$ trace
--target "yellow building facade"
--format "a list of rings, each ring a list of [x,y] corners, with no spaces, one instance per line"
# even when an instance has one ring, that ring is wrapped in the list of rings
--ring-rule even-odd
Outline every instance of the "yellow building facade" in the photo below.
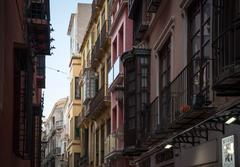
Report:
[[[82,106],[80,98],[81,98],[80,92],[79,81],[79,75],[81,68],[81,58],[78,56],[72,56],[70,63],[70,74],[71,78],[70,85],[70,98],[68,106],[68,110],[69,130],[69,138],[67,150],[68,150],[68,155],[69,167],[74,167],[80,157],[80,150],[81,146],[80,137],[80,130],[77,126],[78,116],[81,110],[82,110]]]
[[[109,28],[109,19],[108,15],[109,5],[107,0],[95,0],[92,4],[92,14],[79,52],[81,59],[80,81],[82,96],[81,100],[82,108],[81,112],[79,114],[79,126],[81,134],[81,151],[80,165],[85,167],[89,166],[93,167],[102,166],[106,163],[105,157],[108,153],[108,150],[106,148],[106,141],[110,133],[110,128],[111,123],[110,118],[110,95],[108,91],[107,82],[108,76],[108,72],[110,68],[110,39],[108,34]]]
[[[68,167],[78,167],[81,155],[81,146],[82,146],[80,133],[80,129],[78,125],[80,111],[82,111],[83,104],[81,100],[82,96],[80,84],[80,74],[82,69],[82,58],[79,53],[79,49],[82,44],[83,40],[82,36],[86,31],[87,27],[91,14],[91,4],[78,3],[76,12],[72,14],[70,20],[68,28],[68,34],[70,37],[70,61],[69,65],[70,71],[70,91],[68,107],[68,129],[69,133],[67,150],[68,154]]]

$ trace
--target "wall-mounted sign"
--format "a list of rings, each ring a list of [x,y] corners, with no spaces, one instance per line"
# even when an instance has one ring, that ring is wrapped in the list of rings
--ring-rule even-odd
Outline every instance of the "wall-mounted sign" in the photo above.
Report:
[[[233,135],[226,137],[222,139],[222,167],[235,167],[235,157],[234,140],[234,135]]]

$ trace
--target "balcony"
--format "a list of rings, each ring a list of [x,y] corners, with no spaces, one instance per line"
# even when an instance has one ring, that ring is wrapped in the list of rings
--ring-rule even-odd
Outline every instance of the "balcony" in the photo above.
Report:
[[[239,19],[234,21],[223,29],[222,33],[218,33],[217,37],[214,41],[213,43],[214,59],[213,63],[214,71],[214,84],[213,88],[216,92],[218,96],[239,96],[240,94],[240,86],[239,88],[240,80],[240,49],[239,45],[240,41],[240,16]]]
[[[56,130],[55,125],[52,125],[49,131],[48,138],[49,140],[50,137],[55,135]]]
[[[120,57],[119,55],[113,66],[110,70],[108,74],[108,87],[110,90],[114,90],[114,89],[116,86],[117,85],[122,83],[123,81],[123,66],[120,59]]]
[[[209,93],[210,89],[208,80],[209,74],[209,70],[210,62],[206,61],[198,70],[194,69],[194,66],[198,60],[193,60],[184,68],[170,84],[168,88],[165,89],[166,93],[166,96],[162,94],[158,97],[151,103],[150,120],[148,124],[149,126],[148,133],[148,137],[145,142],[146,145],[149,146],[161,140],[165,140],[170,135],[176,132],[180,132],[194,126],[212,116],[215,112],[215,108],[211,106],[211,102],[209,98]]]
[[[133,35],[134,41],[140,41],[142,38],[144,34],[147,30],[151,21],[152,17],[152,14],[147,12],[145,8],[142,3],[142,6],[140,7],[140,11],[138,15],[137,15],[132,19],[134,20],[133,27]]]
[[[60,121],[56,121],[55,126],[56,129],[62,129],[63,127],[63,120],[58,120]]]
[[[159,7],[162,0],[147,0],[147,10],[149,13],[153,13],[157,12],[158,7]]]
[[[28,19],[28,25],[29,37],[30,43],[32,47],[37,55],[50,55],[50,17],[49,0],[41,0],[43,1],[37,0],[32,0],[29,5],[28,8],[28,14],[29,12]]]
[[[113,133],[108,136],[105,141],[105,158],[107,159],[114,158],[116,156],[122,155],[123,153],[123,127],[120,131],[120,129]]]
[[[166,134],[167,135],[173,131],[164,127],[167,126],[168,128],[168,124],[170,120],[169,116],[170,112],[160,112],[159,107],[159,97],[158,97],[154,99],[155,100],[151,103],[150,112],[150,118],[149,123],[148,136],[144,142],[145,146],[149,146],[166,138]]]
[[[95,118],[99,115],[102,110],[103,112],[103,109],[110,105],[110,97],[109,95],[105,93],[105,90],[103,86],[102,87],[99,91],[98,89],[98,91],[93,99],[91,100],[90,105],[89,115],[91,118]]]
[[[83,99],[83,103],[85,107],[88,107],[88,105],[87,105],[90,100],[95,96],[96,92],[96,77],[94,71],[91,70],[91,68],[86,68],[84,69],[83,80],[83,92],[84,90]]]
[[[199,67],[195,66],[199,60],[192,60],[179,74],[171,83],[169,88],[169,92],[166,97],[160,96],[159,103],[159,111],[158,118],[165,121],[160,122],[160,130],[169,132],[174,131],[183,130],[189,127],[193,126],[202,121],[206,119],[210,116],[214,114],[214,109],[211,105],[209,94],[210,94],[209,77],[210,62],[207,60],[202,60],[203,64]]]
[[[106,47],[109,43],[110,42],[109,38],[110,39],[107,32],[108,32],[108,20],[105,20],[102,26],[100,34],[99,34],[94,47],[93,47],[91,63],[92,67],[96,67],[96,66],[101,59],[103,58],[104,54],[103,54]]]

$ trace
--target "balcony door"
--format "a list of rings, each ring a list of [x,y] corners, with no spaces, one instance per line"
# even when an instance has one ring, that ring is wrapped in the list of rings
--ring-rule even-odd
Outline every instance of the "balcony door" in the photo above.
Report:
[[[196,102],[199,103],[204,103],[208,101],[209,91],[209,80],[210,76],[209,67],[209,61],[211,57],[210,31],[211,29],[210,22],[211,24],[211,0],[195,0],[190,6],[188,11],[189,31],[189,51],[188,58],[189,64],[188,62],[189,69],[188,71],[189,75],[188,79],[189,85],[188,89],[190,92],[188,99],[190,105]]]
[[[171,41],[169,38],[167,41],[159,52],[158,55],[159,53],[159,104],[160,102],[159,109],[159,118],[158,122],[160,127],[158,128],[162,129],[169,121],[170,116],[171,118],[170,109],[170,99],[171,101],[170,92],[170,73],[171,67],[170,63],[171,51]]]

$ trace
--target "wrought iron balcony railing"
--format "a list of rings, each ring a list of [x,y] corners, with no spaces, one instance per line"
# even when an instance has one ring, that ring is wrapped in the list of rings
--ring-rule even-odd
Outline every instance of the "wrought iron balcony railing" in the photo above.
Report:
[[[57,121],[56,122],[55,127],[56,129],[60,129],[63,128],[63,120],[59,120]]]
[[[110,96],[107,94],[105,94],[105,90],[103,85],[102,88],[96,93],[95,97],[91,100],[90,107],[89,115],[92,115],[90,116],[95,117],[99,112],[102,109],[107,106],[110,101]]]
[[[109,158],[123,153],[123,144],[122,140],[124,140],[120,138],[123,138],[119,136],[118,137],[117,132],[110,134],[105,140],[104,145],[105,155],[104,153],[105,158]],[[118,133],[120,133],[119,131]]]
[[[109,21],[107,20],[105,20],[102,26],[100,34],[98,36],[92,51],[91,64],[94,68],[95,66],[100,59],[101,59],[104,54],[102,53],[105,47],[109,40],[108,29],[108,25]]]
[[[60,155],[61,153],[61,148],[60,147],[56,147],[54,150],[54,154],[56,155]]]
[[[222,33],[219,33],[217,37],[214,41],[213,43],[214,59],[213,63],[214,71],[214,84],[213,89],[215,89],[217,93],[217,95],[224,96],[235,96],[240,95],[240,90],[239,86],[240,82],[240,49],[239,45],[240,41],[240,16],[239,19],[235,21],[234,22],[223,29]]]
[[[145,32],[148,28],[152,18],[152,14],[148,12],[147,11],[146,6],[145,8],[144,4],[140,4],[142,5],[139,5],[139,13],[133,18],[134,22],[133,27],[133,33],[134,31],[133,35],[134,41],[140,41],[143,36]]]
[[[27,9],[29,9],[28,14],[29,12],[29,17],[33,19],[39,19],[43,21],[45,20],[45,21],[49,22],[50,18],[50,11],[49,4],[49,0],[31,0],[29,4],[29,8]]]
[[[94,66],[98,60],[99,57],[98,57],[100,53],[100,42],[101,38],[100,40],[100,34],[99,34],[96,41],[94,46],[92,50],[91,62],[91,66],[94,67]]]
[[[150,144],[164,138],[169,134],[175,131],[181,130],[194,125],[203,120],[209,117],[212,113],[210,112],[215,108],[209,107],[210,103],[209,98],[209,83],[205,82],[207,80],[209,69],[209,61],[206,61],[196,74],[193,74],[194,68],[194,63],[198,60],[194,60],[188,64],[170,84],[166,91],[168,92],[166,96],[161,95],[154,100],[151,104],[151,108],[149,126]],[[198,81],[196,78],[197,74],[199,79]],[[196,92],[196,87],[198,89]]]
[[[105,20],[102,26],[100,37],[100,48],[104,49],[102,48],[104,48],[108,38],[108,33],[107,35],[108,29],[108,20]]]
[[[209,95],[210,95],[210,88],[209,84],[210,76],[210,61],[205,59],[203,60],[194,59],[188,64],[170,84],[170,91],[171,97],[169,97],[169,107],[167,107],[171,110],[170,119],[171,127],[179,127],[193,125],[200,121],[200,120],[205,118],[212,114],[211,113],[212,107],[208,107],[211,103]],[[198,65],[199,61],[201,62],[200,68]],[[160,104],[161,107],[161,101]]]
[[[31,0],[28,7],[28,24],[29,40],[32,47],[37,55],[50,55],[50,49],[51,51],[50,44],[50,15],[49,0]]]

